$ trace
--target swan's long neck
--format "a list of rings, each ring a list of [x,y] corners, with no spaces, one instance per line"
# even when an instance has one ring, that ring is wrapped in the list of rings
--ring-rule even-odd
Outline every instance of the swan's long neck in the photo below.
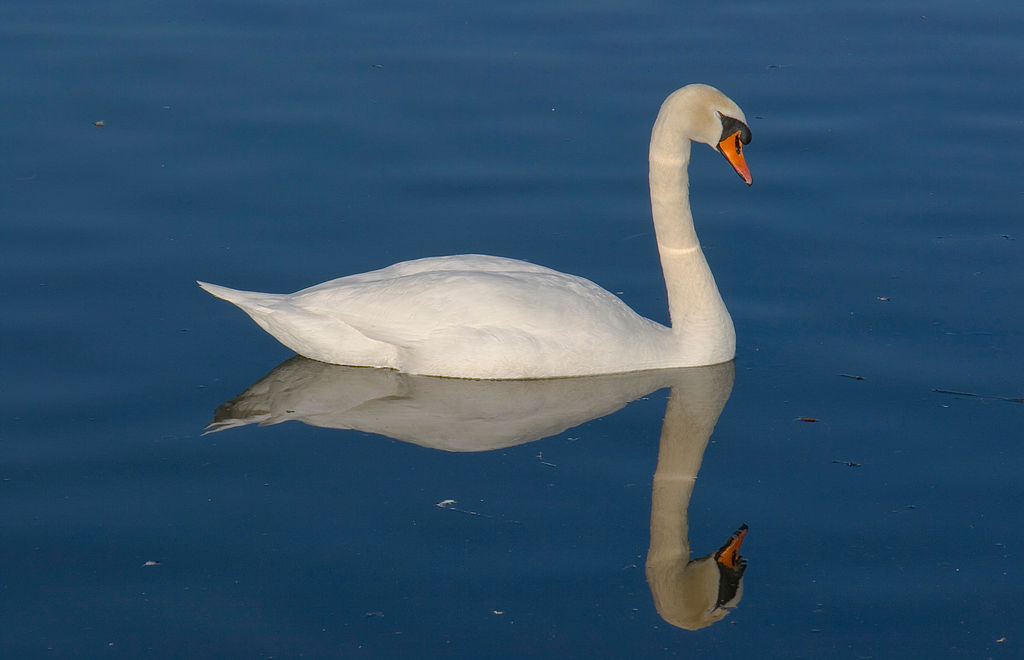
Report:
[[[651,139],[649,180],[654,226],[666,285],[671,322],[685,359],[696,364],[712,364],[732,359],[735,351],[735,334],[732,322],[700,246],[690,209],[688,167],[690,156],[690,141],[674,116],[663,109],[655,124]]]

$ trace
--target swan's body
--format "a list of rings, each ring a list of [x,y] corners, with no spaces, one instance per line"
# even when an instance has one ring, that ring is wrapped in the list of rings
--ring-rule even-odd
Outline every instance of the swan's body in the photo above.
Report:
[[[547,378],[717,364],[734,358],[735,336],[731,320],[697,240],[689,207],[687,170],[691,140],[717,145],[745,180],[751,182],[739,145],[750,141],[742,111],[720,91],[705,85],[689,85],[668,96],[655,122],[650,149],[650,180],[653,217],[669,300],[672,328],[639,316],[614,295],[585,279],[518,260],[478,255],[427,258],[397,264],[383,269],[333,280],[290,294],[245,292],[200,282],[203,289],[240,307],[271,335],[302,356],[335,364],[389,368],[415,374],[484,379]]]

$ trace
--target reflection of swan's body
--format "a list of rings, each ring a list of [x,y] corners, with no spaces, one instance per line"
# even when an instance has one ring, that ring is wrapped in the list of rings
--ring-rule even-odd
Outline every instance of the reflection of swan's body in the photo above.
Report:
[[[717,364],[734,358],[735,330],[698,242],[688,201],[688,167],[691,140],[717,147],[749,185],[750,177],[741,149],[751,138],[742,110],[721,92],[706,85],[688,85],[666,98],[654,126],[650,147],[650,186],[653,218],[668,295],[671,329],[639,316],[615,296],[590,281],[517,260],[479,255],[428,258],[400,263],[384,269],[332,280],[291,294],[245,292],[200,282],[205,290],[240,307],[271,335],[303,356],[335,364],[393,368],[408,373],[482,379],[547,378]]]
[[[294,420],[317,426],[378,433],[431,448],[453,451],[486,451],[540,439],[615,411],[635,399],[665,387],[672,387],[662,432],[652,496],[651,539],[647,562],[647,576],[657,610],[668,623],[690,629],[700,628],[723,618],[741,599],[744,562],[737,554],[743,535],[737,534],[716,553],[690,562],[687,508],[707,443],[733,386],[733,362],[706,367],[575,378],[522,381],[484,381],[413,376],[386,370],[339,367],[296,357],[286,361],[239,396],[221,405],[209,430],[216,431],[252,423],[271,424]]]
[[[357,430],[383,435],[434,449],[453,451],[485,451],[512,446],[550,436],[595,418],[612,413],[641,396],[670,385],[675,370],[659,370],[589,377],[516,381],[470,380],[411,375],[393,371],[330,365],[296,356],[278,367],[239,396],[219,406],[210,432],[252,423],[267,425],[293,420],[320,427]]]

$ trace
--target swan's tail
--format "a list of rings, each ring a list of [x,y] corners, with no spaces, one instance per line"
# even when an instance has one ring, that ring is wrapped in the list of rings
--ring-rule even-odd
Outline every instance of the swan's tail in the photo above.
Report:
[[[244,311],[262,328],[283,344],[303,356],[328,363],[378,367],[397,368],[396,348],[388,343],[371,339],[349,324],[321,310],[312,310],[295,303],[294,294],[273,294],[238,290],[199,281],[199,286],[214,296],[230,302]]]
[[[272,294],[237,290],[197,280],[198,285],[206,291],[216,297],[227,301],[237,306],[250,315],[257,311],[271,307],[280,300],[286,294]]]

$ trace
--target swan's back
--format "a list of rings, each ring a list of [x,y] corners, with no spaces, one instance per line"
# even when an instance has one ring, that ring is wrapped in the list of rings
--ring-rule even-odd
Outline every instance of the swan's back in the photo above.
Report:
[[[512,272],[525,273],[562,274],[555,270],[517,259],[477,254],[458,255],[423,258],[401,262],[381,269],[337,278],[302,290],[298,293],[311,292],[343,282],[360,283],[395,279],[401,277],[441,271],[492,272]]]

